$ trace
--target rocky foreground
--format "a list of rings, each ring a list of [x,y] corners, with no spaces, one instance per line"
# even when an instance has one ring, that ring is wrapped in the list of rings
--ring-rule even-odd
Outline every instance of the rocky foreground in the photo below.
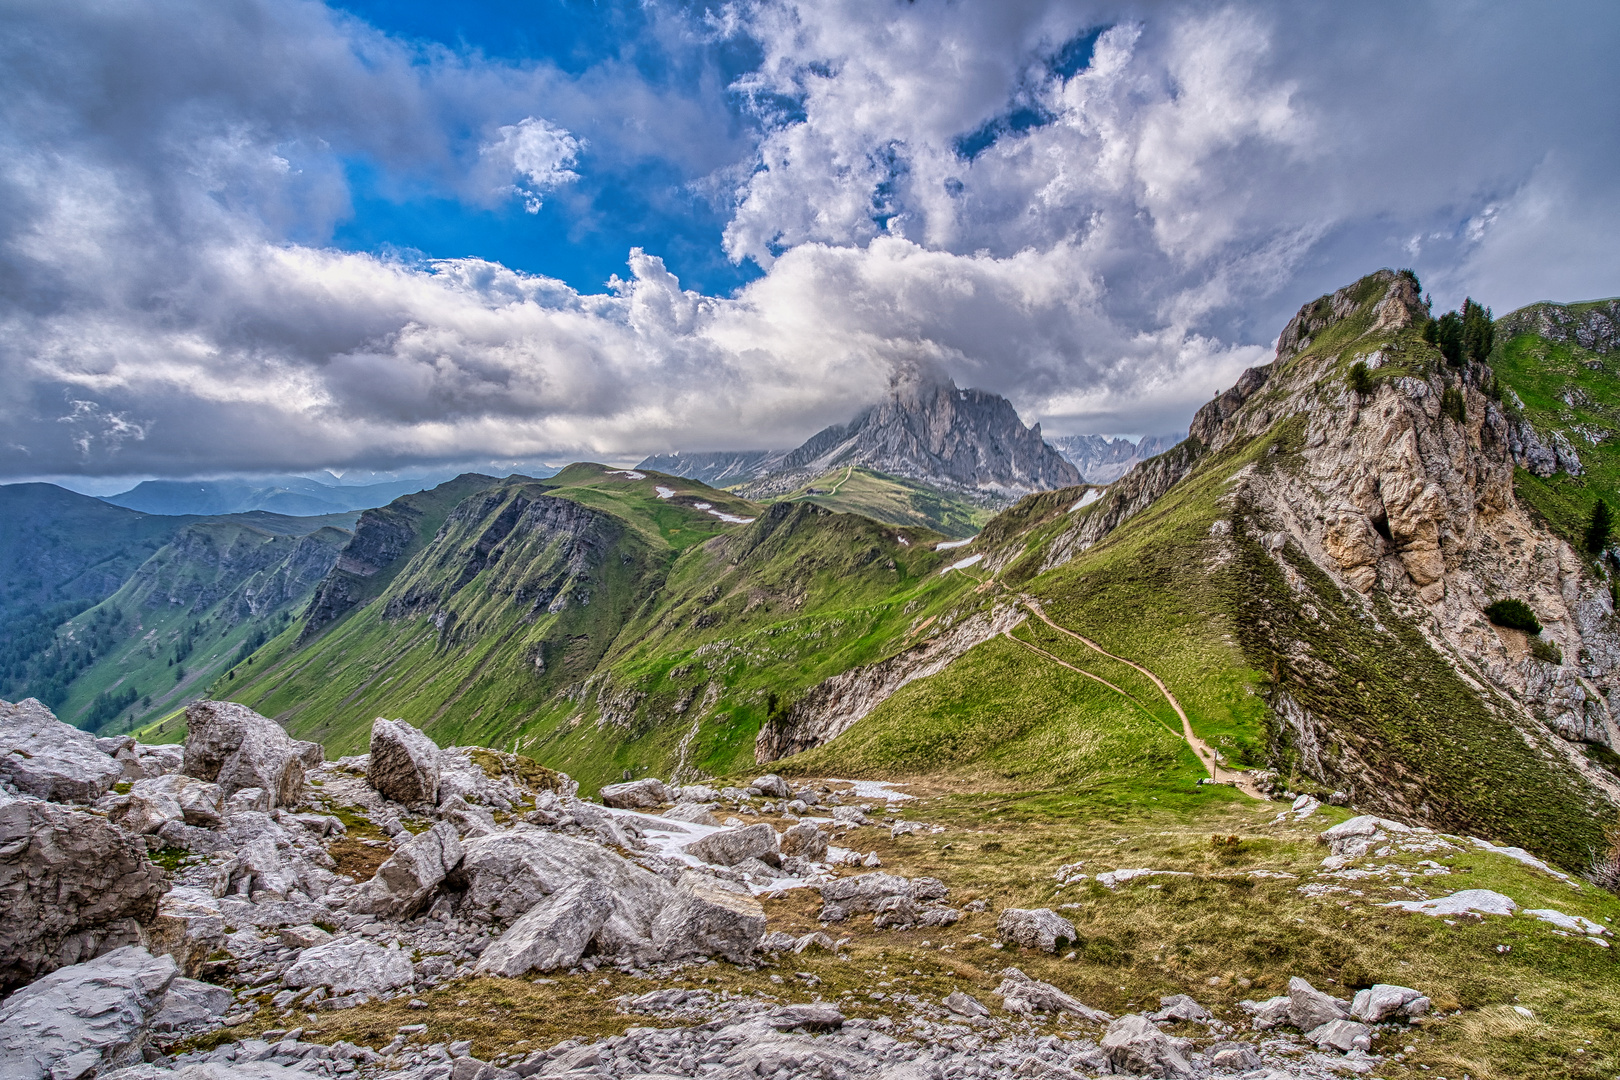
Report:
[[[1434,1005],[1418,988],[1379,983],[1342,1000],[1294,977],[1283,995],[1244,1003],[1241,1023],[1222,1019],[1184,993],[1161,999],[1155,1009],[1114,1016],[1020,970],[1018,956],[1059,956],[1080,937],[1059,911],[955,903],[945,880],[885,873],[857,837],[926,835],[940,828],[908,818],[883,785],[811,784],[795,789],[773,774],[742,788],[672,787],[650,778],[604,787],[600,804],[579,799],[574,782],[521,757],[480,748],[440,748],[407,723],[376,720],[368,754],[325,763],[320,750],[239,704],[203,701],[190,707],[184,748],[96,738],[62,723],[34,700],[0,704],[0,973],[0,1079],[340,1076],[483,1080],[524,1076],[938,1078],[1006,1076],[1305,1077],[1372,1071],[1374,1040],[1425,1022]],[[429,1011],[424,996],[491,978],[547,988],[555,977],[606,970],[649,988],[601,1004],[642,1021],[613,1037],[472,1056],[470,1042],[430,1041],[427,1023],[404,1023],[370,1045],[300,1039],[324,1014],[388,1003]],[[726,965],[761,973],[813,954],[845,960],[846,930],[940,931],[977,912],[993,917],[1003,964],[992,1002],[958,990],[936,997],[872,990],[856,1017],[849,1000],[787,1003],[779,993],[674,986]],[[1327,829],[1321,880],[1300,887],[1334,892],[1357,880],[1356,859],[1399,852],[1443,856],[1456,839],[1365,815]],[[1484,889],[1402,903],[1438,917],[1509,913],[1513,901]],[[816,893],[816,932],[771,932],[762,899]],[[1606,948],[1607,927],[1549,909],[1534,916]],[[1106,889],[1165,872],[1142,867],[1096,875]],[[1070,864],[1057,871],[1063,886],[1088,878]],[[1300,821],[1316,808],[1304,797],[1291,812]],[[820,977],[800,970],[799,987],[814,989]]]

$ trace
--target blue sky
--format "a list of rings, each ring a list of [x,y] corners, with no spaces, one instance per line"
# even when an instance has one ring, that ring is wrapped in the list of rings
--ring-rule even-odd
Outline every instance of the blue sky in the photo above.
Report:
[[[877,399],[896,378],[919,371],[1000,392],[1053,435],[1167,433],[1268,350],[1299,305],[1381,266],[1413,267],[1443,308],[1470,295],[1502,312],[1529,302],[1620,293],[1620,81],[1611,76],[1620,12],[1613,4],[1507,5],[1439,0],[1350,6],[1241,0],[1222,5],[1074,0],[788,0],[323,4],[318,0],[16,0],[0,16],[0,478],[99,478],[418,466],[483,458],[633,460],[651,451],[786,447]]]

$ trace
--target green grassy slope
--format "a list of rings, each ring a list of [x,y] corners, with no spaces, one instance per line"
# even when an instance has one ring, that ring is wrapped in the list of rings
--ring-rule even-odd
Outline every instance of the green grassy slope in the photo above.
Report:
[[[761,507],[699,483],[648,472],[639,478],[595,465],[576,465],[545,481],[499,482],[463,499],[372,599],[300,646],[298,627],[290,627],[215,691],[280,717],[299,735],[321,739],[336,754],[363,747],[373,716],[399,716],[425,727],[440,742],[517,747],[592,784],[680,764],[713,772],[744,768],[775,693],[779,703],[821,679],[894,649],[919,617],[972,586],[972,581],[938,576],[937,532],[891,526],[794,502]]]
[[[1594,505],[1601,497],[1620,510],[1620,386],[1620,356],[1595,354],[1574,343],[1553,341],[1526,332],[1500,344],[1492,356],[1492,366],[1503,387],[1513,392],[1504,396],[1511,412],[1519,413],[1550,446],[1554,432],[1562,432],[1579,455],[1584,471],[1579,478],[1560,472],[1549,478],[1538,477],[1522,468],[1516,471],[1515,488],[1520,498],[1549,524],[1550,529],[1579,548]]]
[[[788,500],[805,501],[836,512],[858,514],[876,521],[933,530],[952,538],[970,537],[994,516],[994,511],[964,498],[945,493],[923,484],[864,468],[839,468],[785,496]]]
[[[329,526],[308,528],[319,520],[252,514],[188,525],[149,559],[110,598],[58,627],[51,647],[34,662],[42,671],[81,651],[94,656],[52,704],[61,720],[104,733],[116,733],[149,723],[175,709],[289,623],[294,612],[302,607],[351,534]],[[290,534],[291,522],[305,521],[304,535]]]
[[[1273,527],[1247,507],[1220,504],[1239,469],[1297,470],[1301,424],[1296,416],[1278,414],[1263,435],[1202,458],[1166,495],[1070,562],[1042,574],[1048,544],[1073,518],[1101,511],[1104,502],[1071,513],[1072,491],[1031,496],[988,525],[977,544],[1020,553],[995,582],[1010,597],[1020,590],[1040,598],[1054,621],[1156,671],[1188,711],[1194,730],[1235,766],[1278,766],[1296,788],[1326,792],[1344,784],[1367,802],[1384,783],[1403,803],[1448,827],[1518,844],[1576,870],[1586,866],[1612,817],[1560,758],[1528,744],[1514,727],[1497,717],[1413,625],[1378,600],[1374,621],[1291,546],[1282,553],[1303,585],[1293,588],[1255,537]],[[904,689],[834,742],[781,763],[787,771],[839,775],[952,773],[1003,789],[1088,782],[1099,766],[1087,759],[1088,724],[1134,733],[1114,755],[1151,761],[1163,729],[1094,684],[1074,687],[1073,708],[1054,708],[1040,686],[1054,676],[1036,656],[1001,642],[976,650],[944,673]],[[1381,349],[1390,363],[1375,375],[1431,371],[1444,360],[1412,330],[1373,335],[1370,305],[1383,293],[1358,286],[1359,311],[1327,328],[1256,397],[1260,409],[1282,402],[1289,370],[1310,370],[1338,380],[1356,358]],[[1166,718],[1143,679],[1036,626],[1025,626],[1017,634],[1111,680]],[[1327,774],[1313,779],[1301,772],[1296,736],[1275,714],[1285,700],[1307,707],[1329,735],[1324,754]],[[1187,753],[1183,771],[1137,768],[1135,778],[1183,790],[1197,768]],[[1075,758],[1042,743],[1031,714],[1068,733]]]

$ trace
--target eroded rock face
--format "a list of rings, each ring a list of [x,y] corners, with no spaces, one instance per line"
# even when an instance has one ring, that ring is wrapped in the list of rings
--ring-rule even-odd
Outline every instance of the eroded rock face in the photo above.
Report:
[[[587,879],[573,883],[539,902],[519,919],[503,936],[484,951],[477,967],[478,973],[517,978],[534,970],[543,972],[574,966],[613,911],[613,898],[600,882]]]
[[[0,777],[22,794],[59,802],[92,802],[107,792],[122,778],[124,766],[99,747],[96,737],[62,722],[37,699],[28,698],[16,703],[0,701]]]
[[[124,947],[97,958],[59,970],[14,993],[0,1005],[0,1075],[9,1080],[74,1080],[97,1071],[106,1071],[141,1062],[151,1018],[160,1010],[177,971],[169,957],[154,957],[137,947]]]
[[[189,776],[217,784],[227,799],[242,789],[259,788],[265,792],[272,806],[294,805],[303,791],[305,769],[320,765],[324,756],[319,744],[291,739],[275,722],[242,705],[233,702],[201,701],[186,707],[188,729],[183,770]]]
[[[1140,1014],[1132,1014],[1117,1019],[1110,1024],[1100,1044],[1102,1050],[1116,1071],[1139,1075],[1166,1077],[1191,1077],[1195,1073],[1186,1058],[1152,1022]]]
[[[168,884],[165,872],[146,858],[145,846],[100,817],[35,799],[8,799],[0,794],[0,946],[0,989],[18,985],[45,973],[139,941],[141,924],[151,921]]]
[[[440,782],[439,751],[435,743],[420,730],[401,720],[390,720],[379,717],[373,722],[370,737],[367,779],[379,793],[403,805],[434,805],[438,800]]]

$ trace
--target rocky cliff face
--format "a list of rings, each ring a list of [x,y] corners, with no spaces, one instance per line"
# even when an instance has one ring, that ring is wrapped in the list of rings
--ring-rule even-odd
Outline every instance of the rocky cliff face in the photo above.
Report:
[[[1251,462],[1232,473],[1221,501],[1229,516],[1215,523],[1216,566],[1238,558],[1238,542],[1252,538],[1304,605],[1342,598],[1374,623],[1412,627],[1496,715],[1513,723],[1525,740],[1571,767],[1612,800],[1620,801],[1617,778],[1594,765],[1581,744],[1620,747],[1620,633],[1608,580],[1602,569],[1549,531],[1514,498],[1514,465],[1525,460],[1526,435],[1507,417],[1490,368],[1480,363],[1454,368],[1433,360],[1416,331],[1429,316],[1410,278],[1384,271],[1304,306],[1280,337],[1276,362],[1248,372],[1195,416],[1189,449],[1140,466],[1051,544],[1047,567],[1062,563],[1146,507],[1193,471],[1219,467],[1261,439],[1272,439],[1265,468]],[[1277,653],[1271,707],[1306,762],[1328,781],[1379,786],[1376,769],[1319,749],[1343,740],[1286,689],[1287,665],[1307,674],[1316,660],[1296,640]],[[1527,601],[1546,628],[1538,646],[1521,633],[1493,626],[1482,612],[1491,601],[1510,597]],[[1358,394],[1347,374],[1357,360],[1370,370],[1370,388]],[[1389,796],[1406,812],[1424,817],[1420,793]],[[1249,627],[1262,637],[1278,628],[1258,608]]]
[[[953,383],[910,380],[896,385],[886,400],[846,424],[826,428],[771,467],[771,474],[749,488],[760,496],[787,492],[831,470],[850,465],[863,466],[946,490],[1003,502],[1031,492],[1069,486],[1081,482],[1080,471],[1042,439],[1039,424],[1026,428],[1009,401],[988,391],[956,388]]]
[[[1578,304],[1537,303],[1513,312],[1498,322],[1498,334],[1508,337],[1522,333],[1532,333],[1551,341],[1570,342],[1597,353],[1608,353],[1620,350],[1620,297]]]

